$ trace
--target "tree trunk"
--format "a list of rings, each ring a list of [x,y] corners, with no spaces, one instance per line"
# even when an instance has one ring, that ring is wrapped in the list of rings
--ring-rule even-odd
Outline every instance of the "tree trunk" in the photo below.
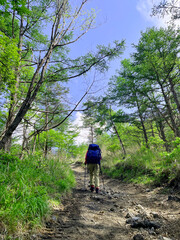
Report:
[[[177,93],[176,92],[174,87],[173,80],[170,78],[169,77],[170,88],[175,102],[177,106],[178,111],[180,114],[180,104]]]
[[[48,149],[48,144],[47,133],[46,131],[46,136],[44,150],[44,155],[45,159],[47,159]]]
[[[153,122],[151,122],[151,129],[152,137],[155,137],[153,125]]]
[[[149,148],[148,138],[147,133],[144,122],[140,107],[137,97],[136,96],[136,100],[138,111],[139,116],[141,124],[143,131],[143,133],[146,145],[146,148]]]
[[[22,151],[26,150],[28,145],[27,130],[28,126],[27,122],[26,124],[24,120],[23,127],[23,138],[22,147]]]
[[[37,94],[44,80],[44,76],[49,60],[50,56],[52,52],[52,46],[51,44],[47,53],[43,59],[42,59],[37,68],[32,79],[27,95],[13,121],[7,129],[5,133],[0,142],[0,149],[3,149],[9,138],[11,138],[12,135],[15,130],[29,109]],[[41,68],[42,68],[41,73],[41,75],[39,80],[34,87],[34,84],[35,80]]]
[[[94,129],[92,125],[90,128],[90,141],[93,145],[94,141]]]
[[[33,145],[32,153],[34,153],[36,149],[37,135],[35,135]]]
[[[120,136],[118,132],[116,127],[112,118],[111,111],[111,105],[110,108],[110,120],[112,124],[114,130],[117,136],[120,143],[121,149],[122,147],[123,155],[125,156],[126,155],[126,151],[124,145]]]
[[[171,124],[165,115],[165,114],[162,113],[158,107],[155,99],[152,99],[148,94],[146,95],[149,100],[153,105],[155,110],[156,110],[156,112],[160,118],[161,116],[165,121],[166,123],[173,132],[174,132],[174,130]],[[156,119],[156,116],[155,117]]]
[[[22,159],[24,155],[24,152],[27,151],[28,153],[28,140],[27,133],[28,125],[24,120],[23,125],[23,137],[22,146],[22,150],[20,155],[20,159]]]
[[[164,126],[162,120],[160,118],[157,120],[157,124],[159,129],[160,137],[164,142],[164,146],[167,152],[169,152],[170,151],[168,143],[165,135]]]
[[[47,95],[46,97],[46,103],[45,101],[46,109],[45,121],[46,131],[46,136],[44,150],[44,155],[47,160],[48,148],[48,130],[47,132],[48,126],[48,113],[49,107],[48,109],[48,104]]]
[[[18,96],[17,98],[18,93],[20,78],[20,66],[18,66],[16,70],[16,82],[13,91],[11,93],[10,108],[9,108],[7,120],[6,125],[6,130],[4,131],[8,131],[7,130],[12,123],[14,119],[16,110],[17,100]],[[22,30],[23,28],[23,18],[21,17],[20,25],[19,30],[19,40],[18,45],[19,51],[19,55],[21,55],[23,40]],[[9,151],[11,146],[11,141],[12,143],[11,135],[6,142],[3,148],[6,150],[4,151]],[[12,29],[12,34],[14,38],[14,25],[15,11],[13,12]]]
[[[141,119],[141,123],[143,130],[143,132],[146,144],[146,148],[149,148],[148,138],[146,129],[144,123],[143,119],[141,117],[140,121]]]
[[[176,137],[180,137],[180,132],[176,124],[174,119],[172,110],[170,105],[169,102],[168,98],[161,83],[159,81],[159,84],[161,88],[162,93],[165,101],[168,114],[171,121],[172,126],[174,133]]]
[[[126,155],[126,151],[124,145],[120,136],[114,123],[113,122],[113,127],[118,138],[120,143],[121,148],[122,148],[123,153],[124,157]]]

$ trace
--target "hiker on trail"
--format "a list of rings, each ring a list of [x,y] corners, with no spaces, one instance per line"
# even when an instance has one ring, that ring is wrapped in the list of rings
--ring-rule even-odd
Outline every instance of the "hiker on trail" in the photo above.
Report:
[[[97,144],[90,144],[88,148],[88,150],[85,157],[85,166],[87,163],[87,167],[90,174],[90,189],[92,193],[95,189],[97,194],[99,191],[99,178],[100,166],[101,154],[101,150]]]

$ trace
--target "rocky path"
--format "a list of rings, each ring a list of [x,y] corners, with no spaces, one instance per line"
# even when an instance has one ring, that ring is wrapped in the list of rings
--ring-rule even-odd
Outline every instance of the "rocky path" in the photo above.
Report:
[[[51,219],[46,223],[46,227],[43,232],[39,235],[38,239],[63,240],[113,240],[151,240],[180,240],[180,199],[178,195],[172,194],[163,194],[160,188],[153,189],[147,189],[131,184],[124,184],[117,180],[108,179],[104,179],[104,190],[102,185],[100,194],[92,193],[88,190],[84,190],[84,170],[80,165],[76,164],[72,166],[76,176],[77,186],[70,195],[65,197],[62,202],[60,209],[55,209]]]

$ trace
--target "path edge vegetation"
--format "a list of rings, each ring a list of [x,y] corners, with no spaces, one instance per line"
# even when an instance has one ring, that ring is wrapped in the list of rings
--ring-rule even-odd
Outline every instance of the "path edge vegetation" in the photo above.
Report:
[[[75,162],[79,162],[83,165],[87,145],[76,146],[79,150],[76,155],[69,155],[68,158],[56,155],[49,155],[48,158],[43,157],[42,151],[36,151],[33,155],[29,154],[25,155],[23,159],[19,159],[14,153],[10,153],[0,152],[0,182],[1,186],[0,197],[0,219],[2,231],[7,238],[4,239],[10,239],[17,236],[21,233],[27,240],[27,236],[38,228],[42,228],[45,221],[50,215],[54,207],[59,207],[61,203],[61,198],[72,190],[76,183],[74,174],[71,168],[71,164]],[[103,175],[120,180],[125,183],[129,183],[140,184],[146,187],[161,187],[165,190],[170,189],[178,190],[180,179],[180,167],[178,163],[180,154],[180,138],[176,138],[174,142],[174,150],[170,152],[159,152],[157,148],[149,149],[143,146],[133,154],[128,154],[124,158],[122,153],[118,152],[111,153],[103,147],[102,157],[102,167]],[[97,142],[101,147],[103,139],[99,138]]]
[[[171,143],[174,149],[170,152],[165,151],[162,143],[160,143],[158,139],[153,138],[151,144],[151,148],[146,148],[145,142],[139,149],[135,144],[127,148],[127,153],[124,157],[123,150],[119,148],[119,144],[117,136],[107,136],[107,133],[103,133],[102,135],[97,137],[96,143],[101,147],[102,153],[101,167],[102,171],[101,182],[103,177],[109,177],[113,179],[117,179],[121,182],[127,183],[131,183],[143,186],[143,187],[152,188],[161,187],[166,192],[173,192],[178,194],[180,190],[180,138],[176,137]],[[81,154],[75,159],[78,161],[84,166],[84,157],[87,149],[87,145],[81,144]]]
[[[154,149],[154,150],[143,147],[132,155],[128,154],[125,158],[121,156],[117,156],[112,159],[110,156],[106,156],[104,159],[103,173],[111,178],[118,179],[124,182],[131,183],[140,184],[149,187],[163,187],[167,190],[168,188],[175,191],[179,191],[180,175],[179,154],[180,156],[180,145],[178,145],[171,153],[165,152],[159,152],[158,149]],[[174,142],[179,142],[179,138]],[[111,164],[109,163],[111,160]]]
[[[0,220],[1,232],[3,239],[28,239],[29,234],[38,229],[43,227],[44,222],[50,215],[54,207],[59,207],[61,203],[61,197],[71,191],[71,190],[75,185],[75,177],[68,163],[52,156],[48,160],[43,157],[41,153],[37,153],[33,155],[25,156],[21,161],[17,156],[1,151],[0,154],[0,183],[1,187],[0,196]]]

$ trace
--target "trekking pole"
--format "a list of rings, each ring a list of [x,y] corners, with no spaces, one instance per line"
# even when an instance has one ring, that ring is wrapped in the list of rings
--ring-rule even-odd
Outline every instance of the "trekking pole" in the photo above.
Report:
[[[86,184],[87,170],[87,166],[85,165],[84,179],[84,190],[86,190]]]
[[[103,191],[104,189],[104,180],[102,172],[101,165],[100,166],[100,172],[102,181],[103,187]]]

